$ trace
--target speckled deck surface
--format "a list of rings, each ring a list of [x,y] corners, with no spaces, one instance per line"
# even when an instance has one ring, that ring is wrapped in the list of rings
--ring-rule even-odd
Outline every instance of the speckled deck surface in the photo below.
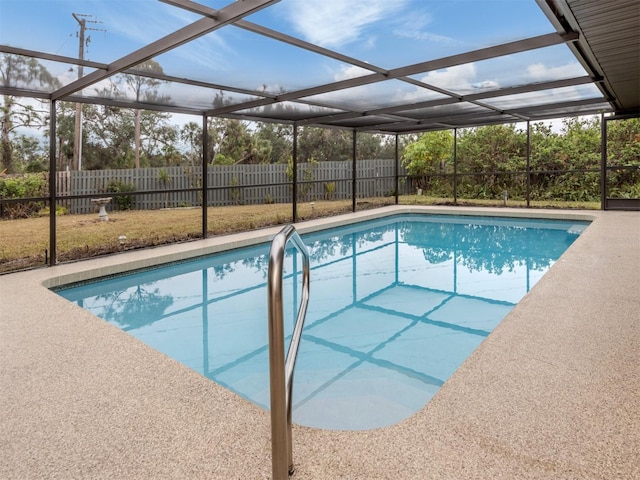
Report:
[[[487,209],[389,207],[382,209],[298,224],[299,231],[397,212],[477,213],[488,215],[536,215],[595,220],[581,236],[448,381],[424,408],[398,425],[369,431],[349,432],[325,431],[293,426],[295,479],[640,479],[640,212],[590,212]],[[45,287],[222,249],[227,245],[240,246],[271,238],[279,228],[129,253],[77,263],[0,276],[0,479],[101,479],[266,479],[271,477],[271,456],[269,414],[67,301]]]

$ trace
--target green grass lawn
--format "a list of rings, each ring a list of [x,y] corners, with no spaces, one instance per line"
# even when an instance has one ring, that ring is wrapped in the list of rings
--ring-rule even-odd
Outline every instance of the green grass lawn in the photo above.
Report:
[[[57,249],[59,261],[69,261],[122,251],[118,238],[122,235],[127,237],[126,248],[130,249],[185,241],[201,237],[202,221],[200,208],[108,212],[110,220],[106,222],[99,220],[96,213],[81,215],[61,215],[56,218],[57,230]],[[49,216],[0,221],[0,274],[46,264],[49,246]],[[218,235],[239,232],[292,222],[292,204],[259,205],[212,207],[208,208],[208,235]],[[298,220],[304,220],[350,212],[352,207],[351,200],[341,201],[326,201],[302,202],[298,204]],[[400,197],[400,203],[407,205],[444,205],[453,204],[453,199],[411,195]],[[596,202],[548,202],[531,202],[531,207],[546,208],[570,208],[597,209],[601,206]],[[358,200],[358,210],[395,203],[393,197]],[[484,206],[503,206],[502,201],[459,200],[457,205]],[[508,207],[525,207],[527,202],[509,201]]]

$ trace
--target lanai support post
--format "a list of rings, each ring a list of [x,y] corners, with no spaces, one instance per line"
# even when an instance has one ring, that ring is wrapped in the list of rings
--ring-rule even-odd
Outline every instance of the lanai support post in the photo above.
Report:
[[[454,205],[457,205],[457,166],[458,168],[457,161],[457,128],[454,128],[454,132],[453,155],[453,165],[454,169],[453,176],[453,189]]]
[[[293,170],[293,175],[292,182],[293,180],[292,191],[292,219],[293,223],[296,223],[298,219],[297,210],[297,195],[298,197],[297,188],[297,149],[298,131],[298,127],[295,123],[293,126],[293,150],[292,154]]]
[[[56,108],[57,102],[53,99],[50,103],[49,162],[49,208],[50,212],[49,239],[49,266],[55,266],[57,262],[57,257],[56,252],[57,248],[56,241],[57,237],[56,230],[56,216],[57,176],[56,145]]]
[[[395,136],[395,180],[394,178],[395,186],[395,204],[398,205],[399,203],[399,142],[398,133]]]
[[[530,166],[531,146],[531,136],[530,121],[527,121],[527,133],[526,156],[526,207],[529,208],[530,206],[531,184],[531,170]]]
[[[202,160],[202,238],[206,239],[208,235],[208,165],[209,161],[208,150],[209,137],[208,132],[208,116],[205,112],[203,115],[203,134],[202,145],[203,149]]]
[[[357,176],[356,161],[356,150],[357,136],[357,132],[354,128],[353,132],[352,147],[352,212],[356,211]]]
[[[606,211],[607,185],[607,123],[606,119],[602,113],[600,117],[601,123],[601,187],[600,185],[601,193],[601,209]]]

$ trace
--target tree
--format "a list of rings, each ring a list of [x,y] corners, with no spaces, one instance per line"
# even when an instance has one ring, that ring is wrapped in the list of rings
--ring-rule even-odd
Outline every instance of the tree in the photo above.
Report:
[[[138,165],[157,167],[160,166],[167,166],[171,164],[181,163],[182,157],[174,147],[179,137],[180,132],[178,126],[171,123],[170,115],[167,113],[145,110],[137,110],[138,126]]]
[[[160,80],[141,75],[127,74],[123,74],[124,83],[134,95],[136,103],[143,101],[153,102],[166,101],[170,97],[158,95],[158,87],[164,82]],[[137,108],[134,113],[134,144],[135,168],[140,168],[141,132],[140,122],[141,110]],[[140,70],[141,72],[164,73],[162,68],[155,60],[148,60],[136,66],[136,70]]]
[[[450,172],[452,163],[453,153],[453,135],[451,130],[442,130],[440,131],[428,132],[420,136],[418,140],[405,148],[402,158],[402,163],[406,168],[408,175],[412,177],[416,188],[425,189],[429,186],[430,180],[434,175],[441,175]]]
[[[630,118],[607,122],[607,166],[615,168],[608,171],[607,178],[608,195],[623,198],[640,198],[640,118]]]
[[[526,188],[525,176],[515,177],[508,172],[526,172],[526,133],[516,128],[516,124],[505,124],[479,127],[461,130],[458,137],[457,152],[458,171],[465,173],[484,173],[480,176],[464,176],[459,185],[459,192],[470,198],[501,198],[503,191],[507,190],[510,197],[522,196]]]
[[[573,169],[599,168],[601,156],[601,142],[600,121],[598,116],[591,117],[572,117],[563,119],[562,135],[563,141],[563,159],[568,166]]]
[[[227,119],[216,117],[209,119],[208,123],[209,137],[209,153],[208,157],[212,163],[220,163],[218,156],[222,156],[225,161],[222,163],[240,163],[247,160],[251,155],[253,149],[252,138],[252,134],[247,127],[246,123],[233,119]]]
[[[71,166],[74,151],[75,133],[75,105],[67,102],[58,102],[56,114],[56,138],[58,158],[56,160],[56,170],[62,170]],[[45,137],[49,138],[49,131],[45,130]],[[86,131],[83,131],[83,137],[86,136]],[[85,106],[84,111],[87,111],[88,106]]]
[[[179,138],[188,148],[186,155],[187,159],[191,165],[201,164],[202,156],[202,128],[195,122],[187,122],[181,129],[179,133]]]
[[[269,142],[271,150],[269,163],[287,163],[292,154],[292,141],[293,135],[291,126],[272,123],[259,123],[254,135],[259,140]]]
[[[554,189],[554,185],[561,174],[549,173],[550,172],[560,171],[565,168],[566,158],[563,152],[564,148],[564,139],[562,135],[552,129],[550,125],[541,122],[539,123],[534,123],[530,126],[531,130],[530,140],[531,145],[530,166],[530,183],[531,187],[530,194],[533,199],[541,199],[549,196]]]
[[[640,167],[640,118],[630,118],[621,120],[609,121],[607,127],[607,156],[609,165],[631,166]]]
[[[83,164],[86,169],[121,168],[131,168],[136,166],[168,166],[182,163],[183,159],[175,145],[179,137],[179,126],[172,124],[169,113],[144,110],[134,110],[125,108],[101,105],[85,105],[83,109],[84,113],[83,144]],[[107,86],[97,91],[99,97],[122,99],[124,95],[121,86],[126,80],[108,82]],[[137,79],[130,79],[132,87],[136,89],[140,98],[150,99],[156,93],[144,89],[150,86],[146,83],[136,83]],[[67,128],[63,126],[63,134],[59,133],[61,146],[66,145],[69,133]],[[66,112],[58,116],[59,125],[66,125]]]
[[[221,121],[217,124],[223,129],[219,152],[224,155],[233,159],[235,163],[241,163],[244,159],[250,149],[251,141],[251,132],[247,129],[247,125],[243,122],[233,119],[220,119]]]
[[[13,173],[15,169],[11,137],[19,127],[35,127],[39,128],[45,126],[47,121],[47,110],[37,108],[32,104],[19,101],[17,96],[3,95],[0,107],[0,171],[4,169],[9,173]],[[0,78],[2,85],[27,87],[31,86],[59,88],[60,82],[49,73],[47,69],[35,59],[13,54],[0,54]]]
[[[460,171],[473,172],[502,172],[520,170],[524,170],[526,155],[526,133],[517,129],[515,124],[505,124],[480,127],[462,130],[459,135],[457,153]]]
[[[87,169],[120,168],[132,168],[134,164],[134,154],[132,146],[132,142],[134,135],[134,114],[132,110],[117,107],[100,105],[94,105],[85,112],[85,129],[87,133],[86,147],[83,154],[84,160],[83,162]]]
[[[45,154],[46,150],[43,146],[39,138],[33,136],[18,134],[12,140],[15,157],[21,159],[21,166],[20,170],[31,173],[47,171],[48,165]]]
[[[531,147],[530,165],[532,172],[553,170],[562,168],[562,160],[563,138],[559,133],[553,131],[550,125],[541,122],[530,125],[531,133],[530,137]]]
[[[356,158],[359,160],[363,160],[381,158],[380,154],[382,150],[382,140],[381,135],[364,132],[362,133],[358,133],[356,139]],[[393,156],[385,158],[394,158]]]
[[[299,130],[298,145],[298,160],[302,163],[307,162],[311,159],[321,162],[326,161],[342,161],[352,159],[352,132],[345,130],[310,127],[304,127]]]
[[[238,163],[252,164],[269,163],[271,162],[272,146],[270,140],[262,139],[254,135],[250,135],[250,142],[246,151],[242,159]]]

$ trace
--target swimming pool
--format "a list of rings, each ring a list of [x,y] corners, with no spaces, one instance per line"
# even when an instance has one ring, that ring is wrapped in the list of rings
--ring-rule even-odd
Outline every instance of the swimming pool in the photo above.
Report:
[[[311,298],[295,375],[293,415],[295,423],[322,428],[366,430],[396,423],[424,406],[446,380],[588,225],[575,222],[427,215],[407,215],[390,217],[302,236],[310,249],[312,271]],[[269,244],[62,289],[58,293],[155,348],[266,409],[269,404],[266,304],[266,274]],[[285,291],[289,294],[285,323],[291,331],[299,290],[301,261],[290,251],[285,264]]]

